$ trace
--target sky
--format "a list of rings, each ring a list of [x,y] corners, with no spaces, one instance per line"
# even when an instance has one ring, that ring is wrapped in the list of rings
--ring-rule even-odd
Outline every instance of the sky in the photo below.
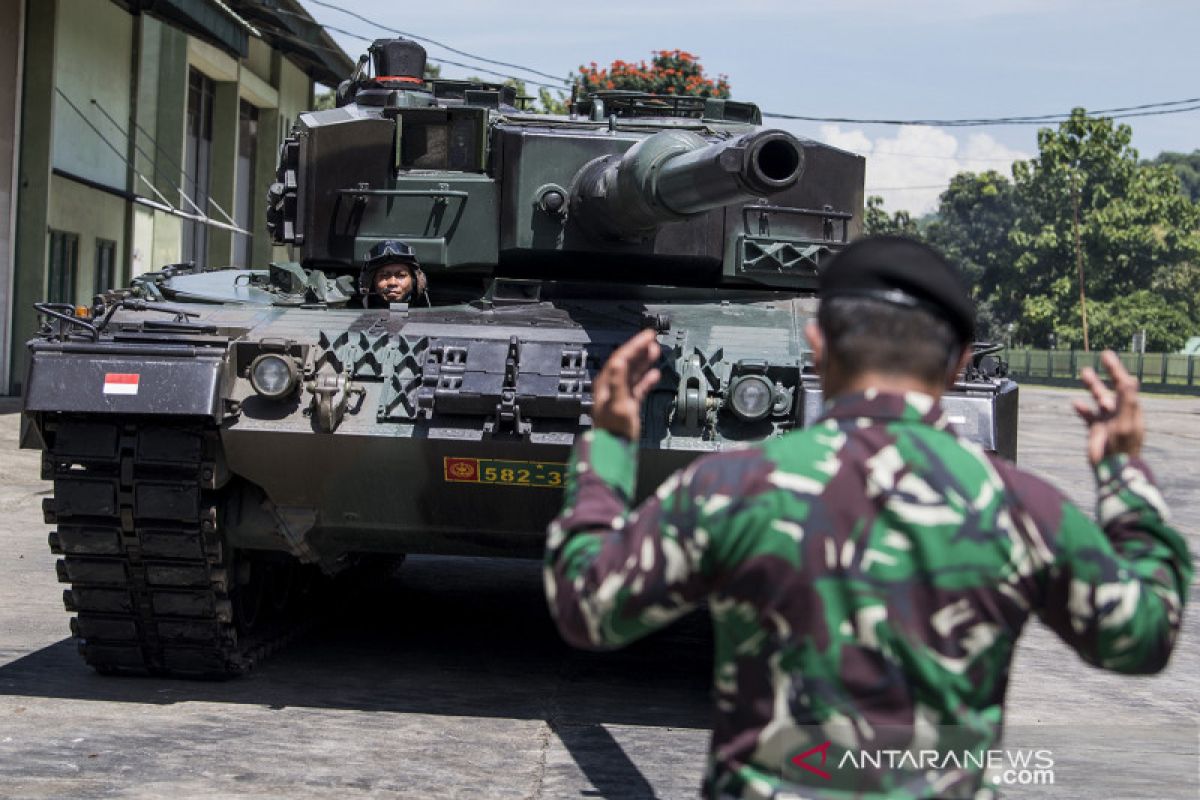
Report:
[[[371,38],[397,28],[490,59],[506,61],[564,77],[591,62],[650,60],[652,50],[679,48],[698,55],[707,75],[727,74],[734,98],[755,102],[766,112],[838,118],[955,119],[1062,113],[1076,106],[1103,109],[1200,97],[1199,3],[1194,0],[915,0],[829,0],[819,3],[808,0],[606,0],[602,2],[445,0],[434,3],[402,3],[397,0],[326,0],[372,19],[374,26],[310,0],[300,0],[318,22]],[[940,127],[801,122],[766,119],[765,124],[866,155],[868,193],[884,196],[886,209],[923,214],[935,209],[940,192],[956,172],[994,169],[1009,175],[1011,160],[1036,154],[1037,126]],[[1166,150],[1189,152],[1200,148],[1200,111],[1125,120],[1133,129],[1133,144],[1144,158]],[[444,77],[461,77],[481,72],[448,65],[438,56],[465,63],[473,60],[427,43],[430,60],[443,63]],[[330,31],[352,58],[365,51],[367,41]],[[549,81],[504,67],[492,67],[503,72]]]

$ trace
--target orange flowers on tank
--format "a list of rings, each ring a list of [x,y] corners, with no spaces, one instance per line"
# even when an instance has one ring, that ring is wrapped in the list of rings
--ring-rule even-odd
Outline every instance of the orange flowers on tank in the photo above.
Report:
[[[617,58],[606,68],[600,68],[596,62],[590,62],[590,67],[579,66],[580,88],[585,92],[614,89],[660,94],[726,98],[730,96],[728,76],[721,74],[714,80],[706,77],[698,56],[682,49],[651,50],[652,58],[649,65],[644,59],[636,63]]]

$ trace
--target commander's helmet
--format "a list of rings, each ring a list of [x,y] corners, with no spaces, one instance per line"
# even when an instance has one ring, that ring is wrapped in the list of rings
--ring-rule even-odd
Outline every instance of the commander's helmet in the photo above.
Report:
[[[385,266],[397,264],[404,264],[408,266],[412,274],[414,284],[410,300],[424,296],[426,288],[426,278],[411,246],[401,240],[384,240],[373,246],[367,254],[359,279],[359,293],[365,296],[372,294],[374,274],[377,270]]]

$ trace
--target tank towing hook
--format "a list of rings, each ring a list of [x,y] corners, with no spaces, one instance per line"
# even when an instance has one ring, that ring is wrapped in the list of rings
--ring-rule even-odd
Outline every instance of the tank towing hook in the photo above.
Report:
[[[346,412],[351,395],[357,395],[358,401],[352,413],[356,413],[366,394],[365,389],[352,383],[346,374],[331,374],[327,372],[315,375],[313,379],[305,383],[305,388],[312,396],[310,404],[310,413],[319,432],[332,434],[340,424]]]

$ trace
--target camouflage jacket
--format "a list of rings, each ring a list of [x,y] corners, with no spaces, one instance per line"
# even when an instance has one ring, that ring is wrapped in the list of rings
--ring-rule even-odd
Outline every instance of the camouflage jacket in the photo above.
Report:
[[[1138,459],[1111,457],[1097,467],[1099,527],[1051,486],[955,435],[940,407],[929,396],[867,393],[840,398],[817,424],[751,448],[703,457],[670,478],[636,510],[630,508],[635,482],[637,446],[599,430],[581,436],[568,471],[564,508],[549,529],[545,567],[548,601],[563,637],[579,647],[616,648],[665,625],[707,599],[715,630],[714,689],[717,713],[704,794],[720,798],[989,797],[989,778],[979,764],[957,757],[931,766],[910,761],[879,766],[845,755],[885,747],[985,751],[1000,742],[1003,697],[1016,638],[1033,612],[1089,662],[1121,673],[1153,672],[1165,665],[1177,634],[1192,568],[1185,540],[1167,524],[1164,503],[1147,468]]]

